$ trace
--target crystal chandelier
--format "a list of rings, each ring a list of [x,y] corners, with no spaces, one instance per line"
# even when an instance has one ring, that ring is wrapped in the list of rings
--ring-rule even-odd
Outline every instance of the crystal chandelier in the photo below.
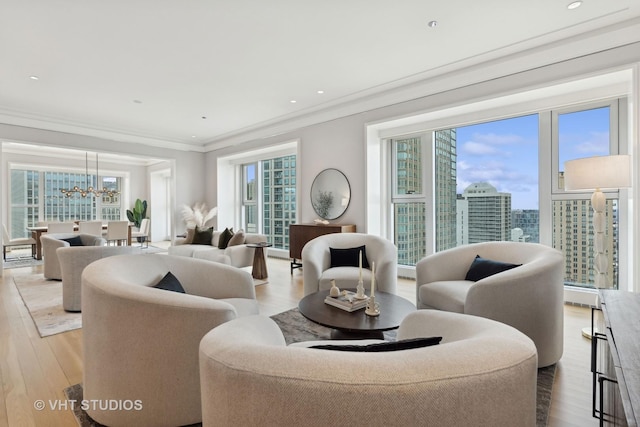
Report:
[[[61,189],[61,193],[68,198],[70,198],[77,194],[84,198],[89,195],[93,195],[99,197],[104,194],[110,197],[114,197],[116,195],[121,193],[116,190],[110,190],[105,187],[104,186],[101,190],[93,187],[93,175],[91,179],[91,183],[89,183],[88,164],[88,153],[85,153],[85,166],[86,182],[88,186],[85,190],[75,185],[72,189]],[[96,152],[96,179],[99,179],[98,154]]]

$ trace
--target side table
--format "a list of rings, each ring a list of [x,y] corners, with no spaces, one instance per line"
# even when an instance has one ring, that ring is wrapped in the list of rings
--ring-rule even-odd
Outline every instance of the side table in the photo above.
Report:
[[[266,243],[248,244],[246,246],[254,249],[254,257],[252,271],[252,275],[254,279],[263,280],[268,278],[268,274],[267,269],[265,256],[264,252],[264,248],[271,247],[272,244],[264,242]]]

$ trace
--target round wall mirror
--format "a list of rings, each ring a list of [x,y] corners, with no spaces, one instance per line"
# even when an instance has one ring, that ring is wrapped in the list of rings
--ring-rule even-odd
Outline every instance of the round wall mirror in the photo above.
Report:
[[[340,170],[330,168],[324,170],[317,175],[313,182],[311,189],[311,201],[316,214],[321,218],[327,220],[332,220],[337,218],[344,214],[350,202],[350,187],[349,182],[344,174]]]

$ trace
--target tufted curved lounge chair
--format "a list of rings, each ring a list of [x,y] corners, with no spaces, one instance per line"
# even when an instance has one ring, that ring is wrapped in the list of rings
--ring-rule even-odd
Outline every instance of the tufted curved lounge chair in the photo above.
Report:
[[[529,338],[510,326],[479,317],[431,310],[419,310],[406,317],[398,331],[398,339],[437,336],[443,337],[441,344],[429,347],[391,352],[369,353],[311,349],[286,344],[278,325],[270,318],[259,316],[240,318],[219,326],[205,336],[200,345],[200,367],[204,426],[285,426],[294,425],[317,426],[342,425],[411,426],[508,426],[531,427],[536,425],[537,356],[535,346]]]
[[[330,248],[341,249],[348,249],[364,245],[367,259],[370,265],[375,261],[376,279],[376,290],[392,293],[396,293],[397,283],[397,249],[391,241],[378,236],[360,233],[334,233],[317,237],[306,243],[302,251],[303,277],[303,284],[304,296],[318,291],[330,289],[332,279],[336,280],[336,285],[340,288],[354,288],[358,285],[359,273],[359,267],[337,267],[331,268],[331,259]],[[363,268],[363,283],[366,289],[370,290],[371,278],[371,270]]]
[[[416,264],[416,293],[417,309],[429,308],[475,315],[499,321],[512,326],[529,336],[535,342],[538,352],[538,362],[540,367],[551,365],[561,358],[563,351],[563,302],[564,294],[563,271],[563,256],[561,252],[541,244],[515,242],[486,242],[461,246],[433,254],[422,259]],[[464,280],[476,254],[486,259],[522,265],[476,281]]]

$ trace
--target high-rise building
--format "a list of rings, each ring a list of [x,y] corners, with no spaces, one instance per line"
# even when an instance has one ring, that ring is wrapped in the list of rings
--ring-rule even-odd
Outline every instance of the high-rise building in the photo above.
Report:
[[[456,223],[457,177],[456,128],[444,130],[436,131],[434,135],[435,153],[435,212],[436,222],[435,245],[436,251],[440,251],[451,248],[456,246],[457,227]]]
[[[517,228],[521,230],[523,235],[523,241],[535,243],[539,243],[539,210],[531,209],[517,209],[512,211],[511,216],[512,226],[515,230]]]
[[[262,184],[263,234],[267,234],[269,242],[276,248],[289,249],[289,225],[296,221],[296,155],[264,160],[262,164]]]
[[[457,199],[457,244],[459,245],[492,241],[506,241],[511,240],[511,194],[499,192],[490,184],[483,182],[469,185]]]
[[[424,200],[405,199],[407,200],[394,200],[394,231],[395,243],[398,249],[398,263],[402,265],[415,265],[426,253],[426,221],[425,216],[426,208]],[[422,137],[411,137],[395,140],[395,194],[401,196],[407,196],[423,195],[423,176]]]
[[[594,283],[593,250],[593,232],[591,203],[589,199],[574,199],[570,200],[557,200],[553,202],[553,246],[564,254],[565,261],[564,284],[592,287]],[[605,208],[606,227],[605,232],[605,252],[608,258],[607,280],[609,286],[617,287],[618,279],[618,246],[614,243],[618,241],[617,233],[618,229],[617,203],[613,200],[607,200]]]

